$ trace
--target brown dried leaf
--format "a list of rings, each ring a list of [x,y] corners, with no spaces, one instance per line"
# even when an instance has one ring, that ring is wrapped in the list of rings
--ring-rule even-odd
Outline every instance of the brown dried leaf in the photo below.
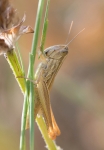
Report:
[[[0,0],[0,29],[3,30],[1,29],[6,29],[10,27],[13,21],[14,17],[16,17],[15,14],[16,16],[15,10],[10,4],[8,0]]]
[[[24,22],[26,18],[26,16],[25,14],[21,21],[18,20],[18,23],[16,20],[17,18],[15,9],[10,5],[9,0],[0,0],[0,32],[1,30],[0,37],[0,55],[6,53],[11,50],[14,49],[16,41],[17,41],[22,34],[32,33],[35,31],[29,26],[24,26],[22,25]]]

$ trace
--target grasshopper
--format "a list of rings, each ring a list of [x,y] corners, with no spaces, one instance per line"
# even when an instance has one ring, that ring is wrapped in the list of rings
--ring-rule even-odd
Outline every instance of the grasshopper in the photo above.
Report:
[[[49,137],[52,139],[55,139],[56,137],[56,136],[60,135],[60,131],[55,120],[51,107],[50,102],[50,98],[49,93],[56,75],[58,71],[62,64],[65,57],[68,53],[68,47],[64,46],[66,45],[59,46],[61,45],[57,45],[48,48],[44,50],[42,58],[43,60],[44,61],[40,63],[35,75],[35,84],[36,82],[35,91],[36,95],[35,106],[34,113],[35,111],[35,118],[38,112],[39,113],[40,110],[42,114],[46,123],[47,128]],[[26,128],[30,127],[29,126],[29,120],[27,120],[27,123]]]
[[[55,78],[60,68],[63,63],[64,59],[68,53],[68,46],[71,41],[82,31],[81,31],[66,45],[58,45],[52,46],[44,50],[43,53],[40,57],[41,57],[42,61],[39,65],[37,71],[36,69],[35,78],[35,98],[36,96],[35,102],[34,115],[36,119],[37,114],[42,114],[42,115],[44,118],[48,132],[49,137],[53,140],[55,140],[56,136],[59,136],[60,134],[60,130],[55,120],[52,110],[50,102],[50,96],[49,94]],[[29,128],[29,118],[27,115],[27,119],[26,128]]]

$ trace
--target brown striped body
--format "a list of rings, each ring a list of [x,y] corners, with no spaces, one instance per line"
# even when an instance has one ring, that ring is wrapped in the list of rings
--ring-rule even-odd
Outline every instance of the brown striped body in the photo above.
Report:
[[[38,112],[39,113],[40,110],[42,114],[46,123],[47,128],[49,137],[54,140],[56,137],[56,136],[60,135],[60,131],[54,117],[50,103],[50,97],[49,93],[52,86],[55,78],[57,74],[57,73],[61,66],[65,57],[68,53],[68,47],[67,47],[64,45],[57,45],[48,48],[44,50],[42,57],[42,61],[39,65],[36,72],[35,76],[35,80],[37,85],[35,89],[37,97],[36,96],[35,105],[35,118]],[[29,125],[29,121],[27,118],[27,128]]]

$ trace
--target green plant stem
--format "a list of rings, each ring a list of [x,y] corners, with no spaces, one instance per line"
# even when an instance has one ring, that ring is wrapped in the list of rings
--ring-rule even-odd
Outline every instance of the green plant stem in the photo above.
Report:
[[[44,4],[44,0],[39,0],[38,6],[37,13],[36,21],[34,30],[35,32],[33,38],[32,47],[30,55],[29,63],[28,74],[28,78],[32,79],[33,81],[34,77],[34,64],[36,55],[36,51],[37,47],[39,34],[40,28],[40,24],[42,16],[43,8]],[[29,90],[29,114],[30,120],[29,118],[30,122],[29,120],[30,126],[30,150],[34,150],[34,109],[35,105],[34,104],[35,98],[34,100],[35,96],[34,86],[32,82],[29,82],[30,89]]]
[[[34,86],[32,82],[28,81],[27,83],[29,86],[28,92],[29,96],[29,107],[28,105],[29,111],[29,118],[30,132],[30,150],[34,150],[34,106],[35,108],[34,103],[34,97],[35,93],[34,90]],[[34,70],[33,56],[31,53],[30,56],[29,63],[30,61],[29,66],[29,77],[28,75],[29,79],[33,79],[34,75],[33,68]]]
[[[48,24],[48,12],[50,0],[47,0],[47,2],[45,14],[44,20],[42,33],[41,40],[40,50],[43,54],[44,47],[46,36]]]
[[[28,101],[27,97],[28,99],[28,94],[29,93],[25,92],[24,99],[23,109],[22,113],[21,124],[21,129],[20,142],[20,150],[25,150],[25,131],[26,119],[27,115],[28,105],[27,103]]]
[[[13,74],[14,74],[19,85],[22,92],[23,93],[24,93],[26,88],[25,83],[25,81],[26,83],[25,78],[20,78],[25,76],[24,75],[23,69],[21,69],[21,66],[16,53],[14,49],[13,51],[8,52],[5,56],[5,57],[7,60],[13,72]],[[25,130],[26,118],[27,112],[26,114],[27,110],[27,102],[26,98],[27,100],[27,94],[26,96],[24,95],[25,96],[24,101],[23,110],[21,122],[21,128],[20,143],[20,150],[24,150],[25,144]]]
[[[25,79],[23,78],[17,78],[19,77],[23,77],[24,75],[24,74],[21,68],[17,55],[15,51],[15,50],[11,51],[7,51],[9,52],[5,55],[5,57],[7,60],[10,66],[17,81],[19,85],[22,92],[24,93],[25,91],[25,85],[24,87],[25,83]]]
[[[40,117],[36,117],[36,121],[38,125],[40,130],[45,142],[47,143],[47,146],[48,150],[57,150],[57,146],[56,146],[55,142],[50,139],[49,138],[47,131],[46,124],[45,124],[43,119],[40,115]],[[40,127],[41,127],[41,128],[40,129]]]
[[[34,91],[34,86],[32,82],[30,82],[30,91],[31,91],[29,95],[29,104],[30,102],[29,108],[29,112],[30,116],[29,114],[30,118],[30,122],[29,120],[30,126],[30,150],[34,150],[34,93],[33,95]]]
[[[21,67],[24,74],[25,77],[25,72],[23,63],[21,55],[20,48],[18,43],[16,43],[16,48],[18,51],[19,58]]]
[[[36,52],[38,41],[39,33],[41,20],[42,16],[43,8],[44,4],[44,0],[39,0],[37,12],[37,13],[36,17],[37,15],[36,20],[34,31],[35,31],[34,34],[33,40],[32,44],[33,42],[31,52],[33,54],[34,60],[35,62]]]

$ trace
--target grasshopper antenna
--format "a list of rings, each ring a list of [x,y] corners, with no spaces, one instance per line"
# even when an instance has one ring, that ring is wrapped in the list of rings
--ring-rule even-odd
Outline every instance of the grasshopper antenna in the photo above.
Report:
[[[68,41],[69,35],[70,35],[73,24],[73,21],[72,21],[69,29],[68,36],[66,40],[65,45]]]
[[[83,29],[74,36],[71,41],[67,44],[65,45],[68,46],[79,34],[85,30],[85,28]]]

